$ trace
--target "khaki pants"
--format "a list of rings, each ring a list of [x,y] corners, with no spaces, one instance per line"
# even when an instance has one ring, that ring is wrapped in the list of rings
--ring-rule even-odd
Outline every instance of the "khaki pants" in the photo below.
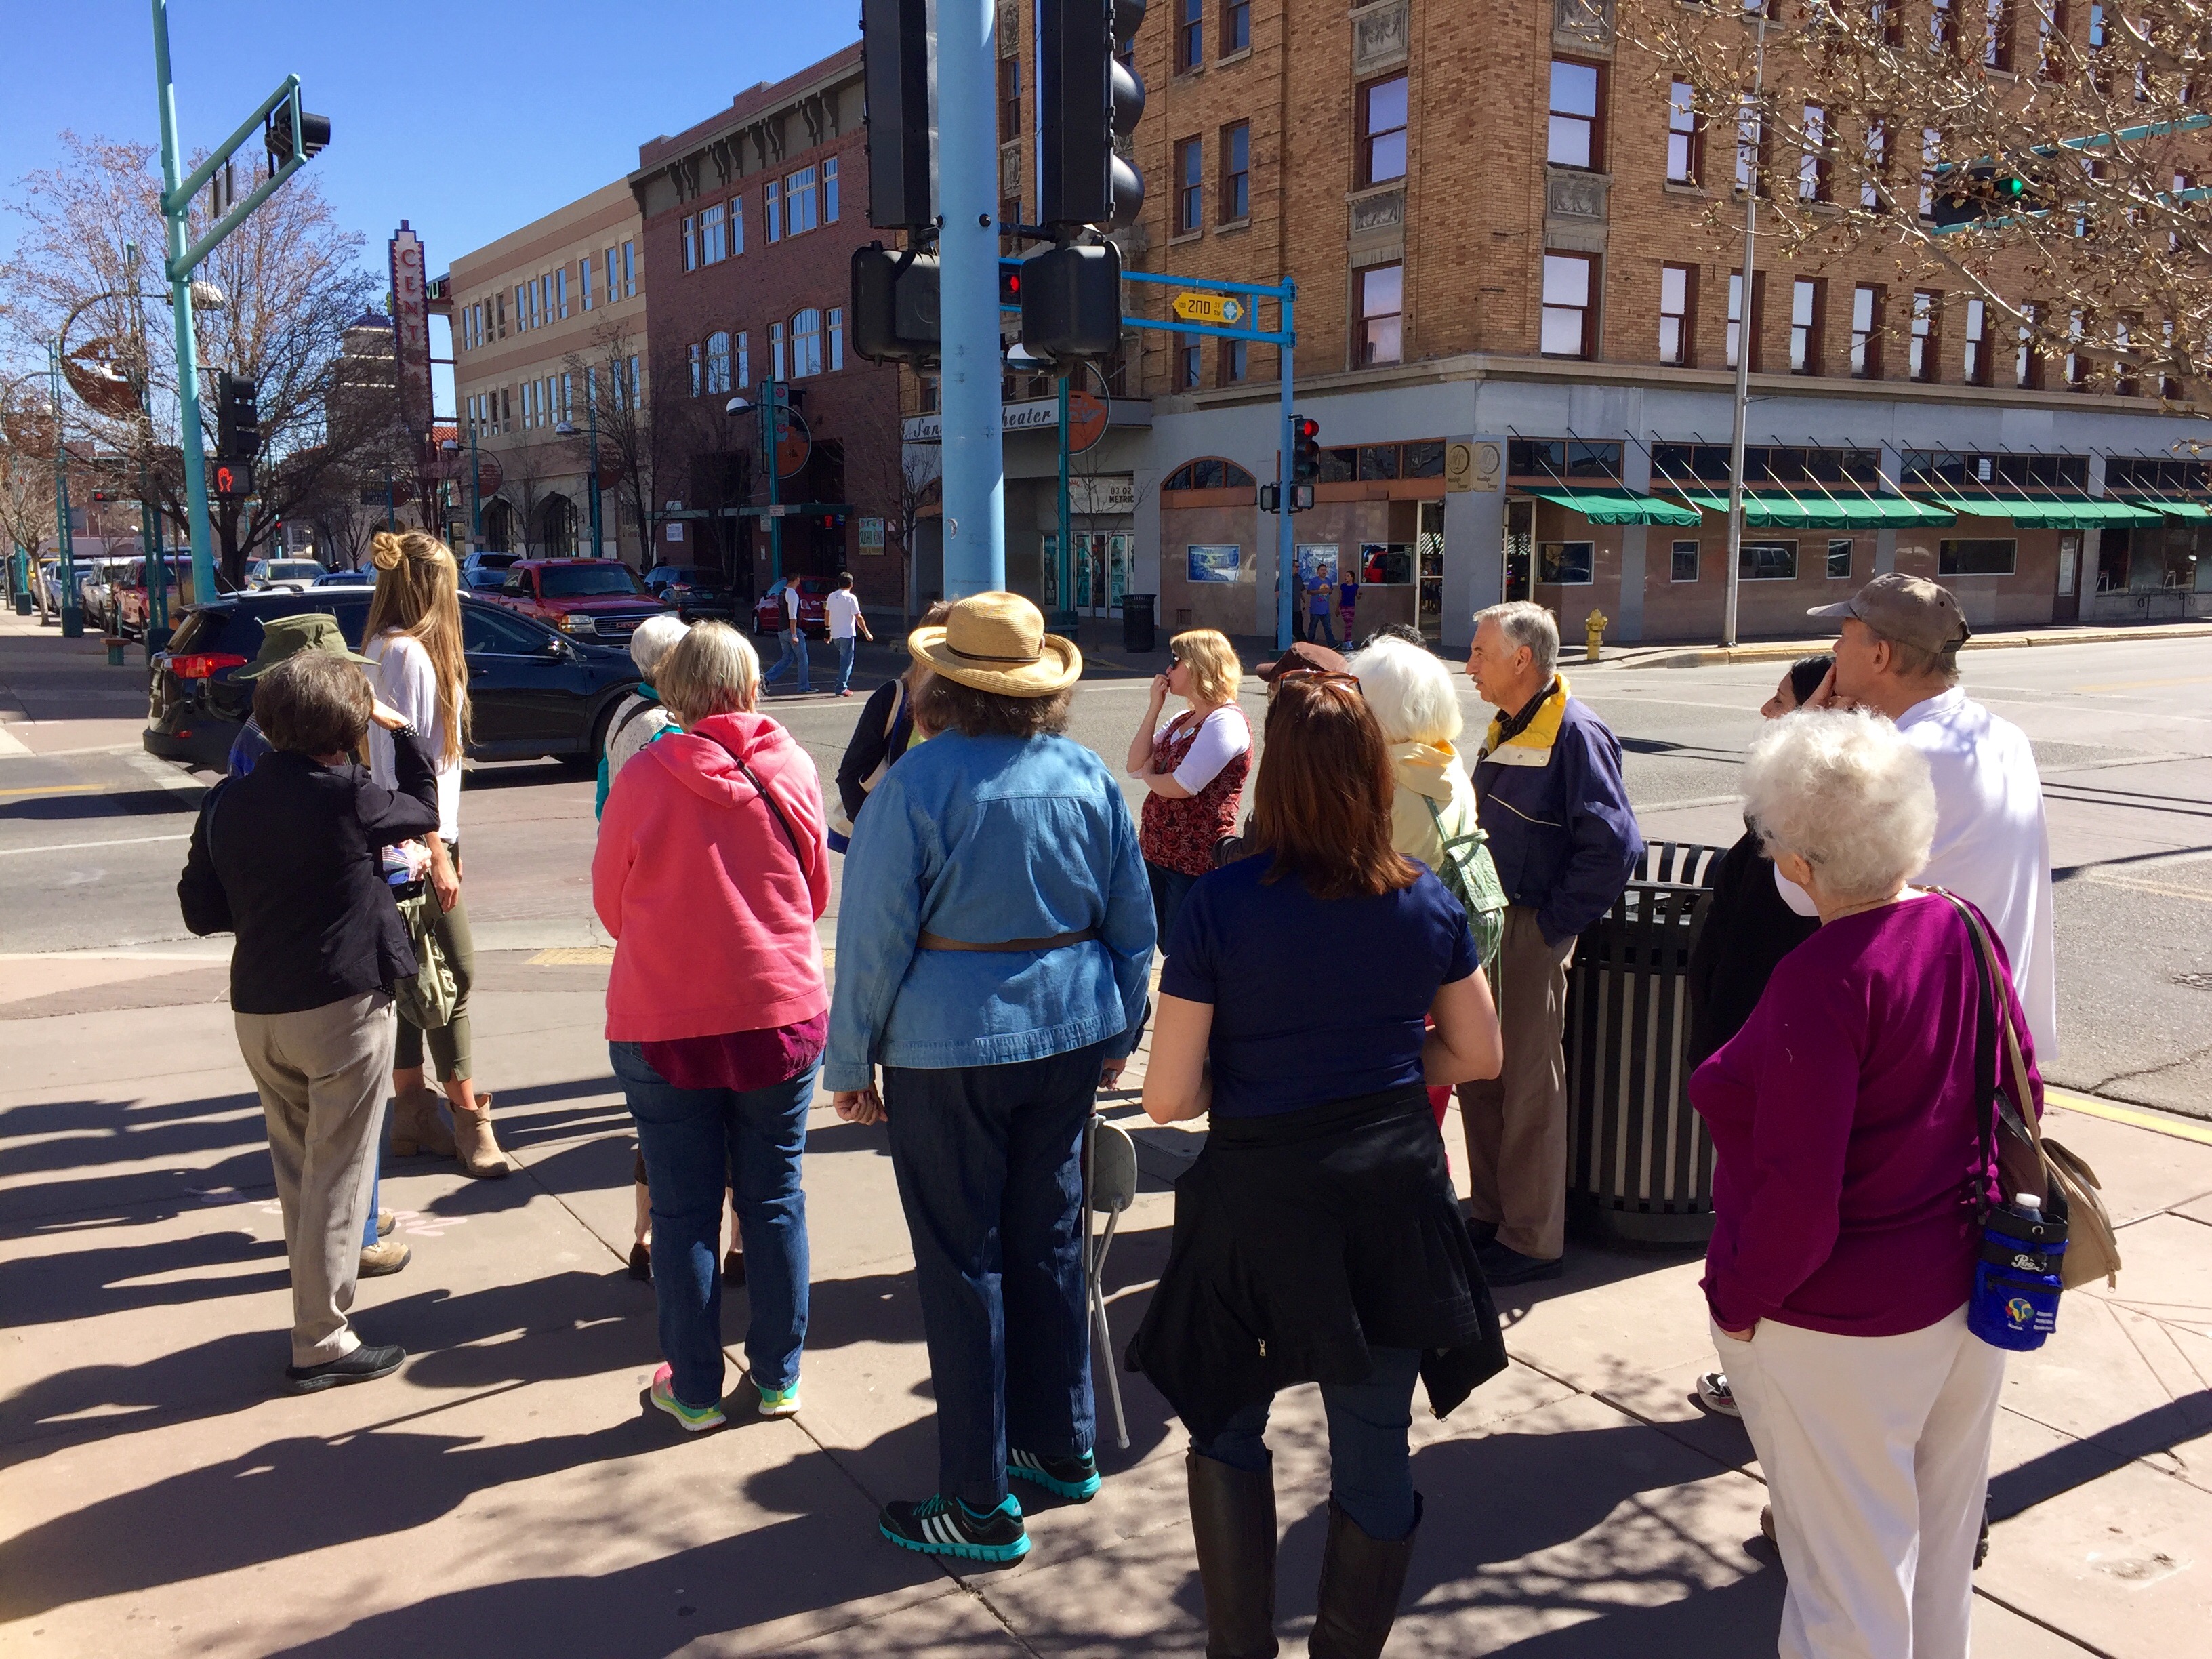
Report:
[[[353,1301],[395,1037],[391,998],[379,990],[305,1011],[276,1015],[234,1014],[238,1040],[263,1103],[283,1224],[294,1295],[293,1364],[308,1367],[344,1357],[361,1343],[345,1316]]]
[[[1534,908],[1515,903],[1506,910],[1496,986],[1504,1055],[1499,1078],[1460,1085],[1459,1094],[1469,1166],[1471,1212],[1474,1219],[1497,1224],[1498,1242],[1523,1255],[1549,1261],[1563,1255],[1567,1130],[1562,1038],[1568,970],[1576,942],[1571,937],[1553,946],[1545,941]]]

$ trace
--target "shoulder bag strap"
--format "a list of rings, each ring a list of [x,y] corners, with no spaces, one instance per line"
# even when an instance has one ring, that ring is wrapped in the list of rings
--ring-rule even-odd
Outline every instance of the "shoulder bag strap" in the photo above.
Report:
[[[1975,1179],[1973,1198],[1978,1214],[1986,1215],[1989,1205],[1987,1170],[1997,1162],[1996,1111],[2002,1088],[1999,1074],[1992,975],[1971,912],[1955,895],[1939,888],[1931,889],[1953,908],[1966,931],[1977,978],[1977,1025],[1973,1066],[1973,1085],[1978,1115],[1977,1125],[1983,1164]]]
[[[2004,1075],[1998,1076],[1996,1105],[2018,1119],[2021,1132],[2035,1146],[2039,1156],[2045,1156],[2039,1115],[2034,1109],[2034,1097],[2016,1030],[2008,1008],[2002,1024],[2005,1063],[2009,1073],[2012,1093],[2008,1099],[2004,1093]],[[1972,911],[1961,908],[1978,947],[1978,962],[1986,985],[1993,983],[1996,974],[1993,951],[1986,929]]]
[[[803,876],[809,875],[809,866],[787,816],[748,763],[728,744],[716,736],[710,738],[729,754],[773,814],[793,851]]]

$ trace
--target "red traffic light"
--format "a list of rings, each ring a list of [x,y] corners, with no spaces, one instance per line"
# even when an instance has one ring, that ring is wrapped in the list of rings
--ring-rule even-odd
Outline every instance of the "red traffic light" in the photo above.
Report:
[[[1301,420],[1298,424],[1298,435],[1308,441],[1312,441],[1317,438],[1319,428],[1317,421],[1310,418]]]
[[[214,493],[218,496],[230,498],[250,496],[255,493],[254,471],[251,461],[222,461],[213,469],[212,480]]]

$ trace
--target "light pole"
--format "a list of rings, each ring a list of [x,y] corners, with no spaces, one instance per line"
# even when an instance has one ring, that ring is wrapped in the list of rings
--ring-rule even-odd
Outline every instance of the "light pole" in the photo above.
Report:
[[[1728,524],[1728,544],[1723,646],[1733,648],[1737,641],[1742,537],[1748,366],[1753,348],[1756,204],[1759,185],[1764,115],[1763,102],[1764,51],[1770,7],[1761,3],[1756,15],[1754,77],[1749,118],[1754,124],[1744,179],[1745,195],[1744,248],[1738,307],[1738,331],[1733,409]],[[1743,117],[1739,115],[1738,155],[1745,156]]]
[[[777,428],[780,408],[777,398],[778,382],[771,377],[763,381],[760,410],[761,445],[766,461],[772,581],[782,579],[782,517],[775,509],[780,506],[778,493],[779,459],[776,451]],[[743,396],[732,397],[726,404],[726,413],[733,416],[756,406]]]
[[[82,635],[82,599],[76,583],[67,473],[66,432],[64,424],[60,343],[59,337],[50,348],[49,373],[52,416],[54,425],[58,558],[58,574],[62,589],[59,599],[59,621],[64,638],[78,638]]]
[[[597,446],[595,399],[587,392],[587,483],[593,559],[603,557],[602,516]],[[556,435],[571,439],[580,434],[570,420],[564,419],[555,427]]]

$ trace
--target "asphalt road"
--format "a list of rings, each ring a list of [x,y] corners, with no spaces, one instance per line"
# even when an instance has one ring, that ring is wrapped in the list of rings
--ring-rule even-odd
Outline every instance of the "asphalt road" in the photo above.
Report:
[[[1969,690],[2029,732],[2044,774],[2056,870],[2062,1052],[2046,1068],[2055,1082],[2114,1097],[2212,1118],[2212,647],[2200,639],[1971,652],[1965,659]],[[0,633],[0,952],[129,950],[221,957],[222,941],[190,941],[179,924],[173,890],[204,778],[150,759],[125,740],[129,687],[144,671],[106,669],[93,653],[13,629]],[[1735,800],[1741,757],[1781,665],[1660,669],[1566,666],[1575,688],[1623,738],[1626,780],[1649,839],[1727,844],[1741,831]],[[471,916],[481,949],[532,949],[592,943],[588,896],[592,783],[550,763],[473,768],[465,796],[463,842]],[[1117,765],[1145,706],[1144,680],[1089,681],[1078,696],[1073,733]],[[861,703],[817,695],[773,696],[773,708],[830,776]],[[894,659],[878,651],[860,684],[875,684]],[[1462,694],[1471,726],[1488,717],[1468,685]]]

